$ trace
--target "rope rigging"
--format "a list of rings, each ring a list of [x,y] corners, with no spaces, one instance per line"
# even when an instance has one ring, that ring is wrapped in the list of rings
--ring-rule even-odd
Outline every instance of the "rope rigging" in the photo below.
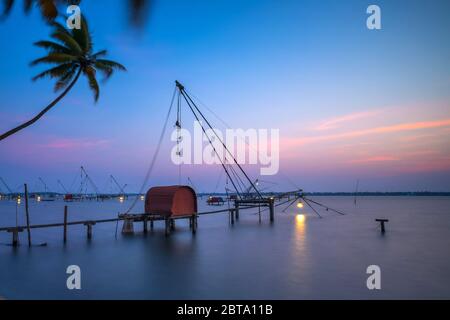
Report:
[[[242,195],[239,193],[233,180],[229,174],[227,169],[214,146],[211,139],[207,133],[204,127],[200,121],[199,116],[203,119],[213,133],[216,138],[220,143],[225,151],[230,155],[236,165],[255,191],[259,198],[263,198],[259,191],[255,186],[234,156],[227,147],[221,138],[217,135],[216,130],[212,127],[210,123],[203,114],[187,92],[185,90],[183,85],[176,80],[176,85],[187,104],[202,128],[202,130],[207,137],[208,141],[211,145],[215,153],[219,159],[225,171],[229,177],[240,199]]]
[[[161,148],[162,143],[167,127],[170,115],[172,110],[176,92],[176,87],[175,89],[172,96],[170,106],[167,114],[165,120],[159,140],[154,154],[152,160],[148,169],[145,177],[138,194],[142,194],[147,184],[154,167],[158,155]],[[135,197],[135,198],[125,214],[128,214],[135,206],[138,200],[138,197]]]
[[[163,140],[176,97],[176,121],[175,123],[177,144],[176,149],[176,155],[180,157],[184,154],[180,144],[182,141],[182,101],[184,101],[201,128],[202,133],[212,148],[214,154],[218,159],[223,170],[220,175],[213,193],[217,191],[223,172],[226,174],[225,189],[228,199],[231,196],[228,192],[234,190],[237,199],[242,200],[245,195],[250,196],[252,190],[257,199],[265,199],[255,184],[258,184],[258,179],[253,182],[228,148],[225,143],[191,97],[186,91],[183,85],[175,80],[176,85],[171,100],[170,104],[159,139],[157,146],[138,194],[142,194],[147,184],[153,170],[162,145]],[[321,218],[320,213],[312,206],[313,204],[342,215],[346,214],[331,208],[318,202],[305,197],[301,189],[297,187],[297,191],[285,193],[288,195],[294,194],[295,198],[293,201],[289,200],[276,204],[275,207],[291,202],[283,211],[284,212],[297,201],[300,199],[309,207]],[[213,140],[217,141],[225,153],[222,158],[217,150]],[[138,200],[137,196],[124,214],[128,214],[135,206]],[[214,112],[205,106],[216,118],[228,127],[227,123],[219,118]],[[179,185],[181,183],[181,165],[179,165],[178,178]],[[261,210],[261,206],[257,206],[259,215],[268,208]],[[295,185],[287,176],[286,178],[291,184]],[[246,141],[245,142],[251,148],[255,148]],[[227,188],[230,182],[232,189]],[[189,177],[188,181],[193,185]],[[231,159],[231,163],[226,160]],[[206,127],[202,124],[206,123]],[[231,156],[228,159],[227,155]]]
[[[177,80],[177,87],[183,96],[191,111],[200,125],[202,130],[206,137],[207,137],[208,141],[213,148],[213,150],[216,155],[221,163],[222,166],[228,177],[233,185],[234,189],[235,189],[238,196],[241,197],[241,196],[237,188],[235,183],[231,177],[223,161],[220,157],[216,149],[213,144],[211,139],[207,133],[204,127],[201,123],[199,117],[191,105],[183,92],[184,88]]]

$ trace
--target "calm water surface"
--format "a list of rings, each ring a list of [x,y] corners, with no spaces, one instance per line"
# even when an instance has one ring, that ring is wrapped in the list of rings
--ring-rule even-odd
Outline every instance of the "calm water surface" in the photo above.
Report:
[[[62,244],[62,228],[32,230],[33,243],[47,242],[48,246],[27,248],[25,233],[21,234],[22,247],[15,249],[7,245],[11,241],[10,234],[0,232],[0,296],[9,299],[284,299],[319,299],[450,298],[450,197],[361,197],[355,207],[352,197],[316,197],[315,200],[349,213],[344,216],[322,211],[323,219],[319,219],[309,208],[299,209],[293,207],[284,214],[279,206],[273,225],[269,223],[267,212],[263,213],[261,223],[253,211],[244,211],[239,222],[233,226],[229,225],[227,214],[219,214],[200,217],[198,234],[193,238],[185,221],[180,221],[171,237],[165,239],[163,223],[156,224],[154,232],[144,235],[141,223],[135,223],[135,236],[121,236],[120,231],[115,239],[116,223],[94,225],[92,242],[87,241],[85,228],[81,226],[70,226],[67,245]],[[129,202],[121,203],[112,201],[69,203],[69,220],[76,220],[114,217],[129,206]],[[64,202],[32,203],[30,209],[32,224],[62,222]],[[380,265],[382,274],[382,290],[368,290],[366,286],[366,267],[373,264]],[[66,267],[73,264],[79,265],[82,273],[82,289],[69,291],[66,287]],[[16,206],[14,202],[0,201],[0,227],[16,224]],[[374,218],[388,218],[387,233],[382,236]],[[18,207],[18,223],[24,223],[24,204]],[[203,199],[199,199],[201,212],[208,209]],[[141,211],[144,204],[140,201],[135,211]],[[296,215],[301,211],[305,216]]]

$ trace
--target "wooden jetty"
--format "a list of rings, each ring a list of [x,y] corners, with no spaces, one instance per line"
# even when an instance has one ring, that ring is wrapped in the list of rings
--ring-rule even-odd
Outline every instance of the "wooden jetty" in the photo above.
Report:
[[[235,194],[227,199],[235,205],[226,209],[197,213],[197,196],[193,188],[186,186],[173,186],[153,187],[147,193],[145,200],[145,213],[132,214],[130,213],[136,201],[125,214],[119,214],[117,218],[97,220],[68,221],[68,212],[67,205],[64,209],[64,222],[44,225],[30,225],[27,215],[27,226],[20,226],[4,228],[0,228],[0,232],[5,231],[12,233],[12,245],[16,247],[19,243],[19,233],[28,230],[29,242],[31,246],[31,229],[58,227],[63,227],[63,241],[67,243],[67,232],[68,226],[77,225],[82,225],[86,227],[87,239],[92,239],[93,229],[97,224],[123,221],[122,234],[134,234],[134,222],[142,222],[144,233],[148,232],[148,222],[150,222],[150,227],[152,231],[155,222],[164,220],[166,237],[175,229],[175,221],[181,219],[188,219],[190,228],[193,234],[197,232],[198,217],[202,215],[221,213],[228,213],[230,225],[233,225],[239,219],[240,211],[245,209],[258,208],[261,214],[261,207],[268,209],[270,222],[274,221],[275,196],[263,196],[256,186],[259,180],[252,181],[226,145],[215,132],[213,127],[181,83],[176,81],[176,88],[179,94],[179,99],[176,126],[181,129],[181,103],[183,99],[189,110],[200,124],[202,130],[219,160],[224,171],[234,190]],[[104,200],[99,190],[82,165],[81,167],[81,180],[80,195],[84,185],[90,185],[95,193],[95,199]],[[145,181],[143,187],[146,183],[160,149],[174,99],[171,104],[161,136]],[[233,160],[228,163],[218,154],[212,140],[211,131],[227,153]],[[297,191],[279,194],[278,199],[294,197],[294,202],[302,196],[301,189]],[[124,195],[124,189],[111,174],[111,179],[115,182],[120,192]],[[248,188],[243,189],[248,182]],[[225,201],[216,201],[220,204]]]
[[[258,203],[258,205],[250,205],[250,201],[243,203],[236,202],[235,207],[219,210],[203,212],[187,215],[180,215],[168,217],[163,215],[143,213],[135,214],[119,214],[117,218],[90,220],[68,221],[68,207],[64,206],[64,218],[62,223],[39,224],[22,226],[4,227],[0,228],[0,232],[7,232],[12,234],[12,240],[11,245],[15,247],[19,246],[19,234],[28,230],[29,240],[29,245],[31,245],[31,230],[37,229],[56,228],[63,228],[63,242],[67,244],[67,231],[69,226],[82,225],[86,227],[86,235],[88,240],[92,239],[94,226],[104,223],[110,223],[123,221],[122,234],[126,235],[134,233],[134,222],[142,222],[144,234],[148,232],[148,225],[150,222],[150,230],[153,231],[155,222],[163,221],[165,225],[165,235],[169,236],[171,232],[175,230],[175,221],[183,219],[189,220],[189,227],[194,236],[198,228],[198,220],[199,216],[220,213],[228,213],[230,223],[233,225],[239,218],[239,211],[247,209],[258,208],[264,203]],[[273,221],[273,214],[271,214],[271,221]],[[273,201],[269,201],[271,202],[273,207]]]

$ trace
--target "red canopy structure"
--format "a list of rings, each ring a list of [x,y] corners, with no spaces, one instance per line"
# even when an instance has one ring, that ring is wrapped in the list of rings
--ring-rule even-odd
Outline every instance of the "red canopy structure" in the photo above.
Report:
[[[150,188],[146,194],[145,205],[145,213],[150,214],[161,215],[169,217],[176,216],[193,215],[191,214],[197,213],[197,197],[195,192],[191,187],[178,185],[174,186],[159,186]]]

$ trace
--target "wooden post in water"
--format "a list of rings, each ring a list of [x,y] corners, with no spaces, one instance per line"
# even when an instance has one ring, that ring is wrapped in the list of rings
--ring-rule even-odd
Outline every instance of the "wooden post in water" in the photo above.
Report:
[[[124,217],[122,230],[122,234],[124,234],[129,235],[134,234],[134,220],[132,216],[130,215],[125,215]]]
[[[25,194],[25,202],[26,220],[27,228],[28,244],[30,248],[31,246],[31,234],[30,227],[29,210],[28,195],[28,191],[27,184],[24,184]]]
[[[92,239],[92,226],[93,225],[89,224],[87,226],[87,237],[89,240]]]
[[[269,199],[269,204],[270,218],[270,222],[273,222],[274,220],[274,199],[272,198]]]
[[[148,225],[147,221],[148,219],[149,218],[145,217],[143,219],[143,230],[144,234],[147,234],[148,232]]]
[[[96,222],[94,221],[88,221],[83,224],[87,227],[87,239],[90,240],[92,239],[92,226],[96,224]]]
[[[230,219],[231,225],[234,225],[234,213],[236,209],[230,209],[229,211],[230,215]]]
[[[385,232],[385,222],[387,222],[390,220],[386,219],[375,219],[375,221],[380,222],[381,228],[381,233],[384,234]]]
[[[63,242],[66,243],[67,241],[67,228],[68,212],[68,208],[67,204],[64,208],[64,224],[63,229],[64,227],[63,238]]]
[[[13,247],[17,247],[19,245],[19,241],[18,232],[19,231],[16,230],[12,231],[13,236],[12,245]]]
[[[239,205],[237,201],[235,201],[235,210],[234,212],[236,220],[239,220]]]
[[[23,228],[15,227],[13,228],[8,228],[7,231],[8,233],[12,233],[12,246],[15,247],[19,246],[19,232],[22,232],[23,230]]]
[[[196,234],[197,226],[197,214],[194,214],[192,217],[192,232],[194,236]]]
[[[165,220],[165,236],[169,236],[170,234],[170,218],[166,217]]]

